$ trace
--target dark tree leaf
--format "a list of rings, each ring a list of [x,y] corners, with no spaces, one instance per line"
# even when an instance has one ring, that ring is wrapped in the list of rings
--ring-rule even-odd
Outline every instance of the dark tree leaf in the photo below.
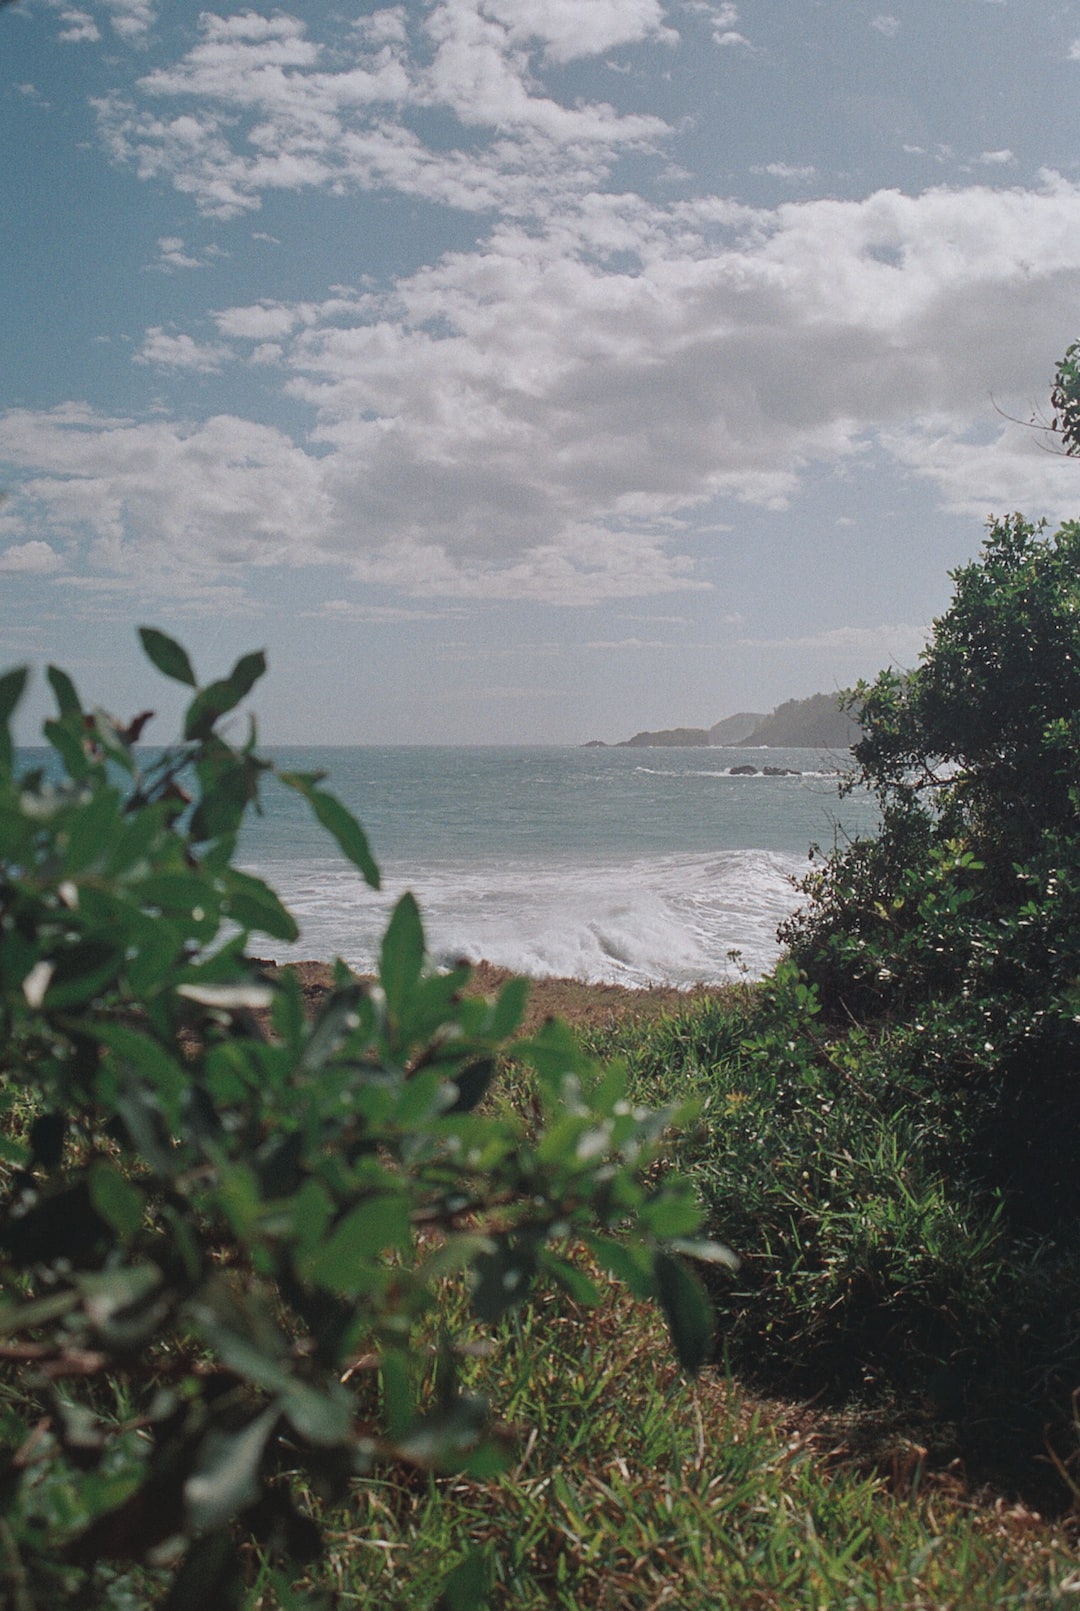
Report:
[[[214,682],[199,692],[189,706],[185,719],[184,736],[187,740],[203,740],[209,737],[218,719],[232,710],[243,700],[266,670],[266,661],[264,653],[259,651],[244,656],[237,662],[228,678]]]
[[[163,675],[193,688],[197,688],[197,681],[187,653],[175,640],[155,628],[139,627],[139,636],[144,650],[150,660]]]

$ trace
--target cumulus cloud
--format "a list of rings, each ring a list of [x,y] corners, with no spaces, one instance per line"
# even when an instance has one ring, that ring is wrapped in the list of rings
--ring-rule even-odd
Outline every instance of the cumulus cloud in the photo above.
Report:
[[[277,564],[286,553],[295,560],[319,558],[316,535],[328,507],[319,485],[318,465],[280,432],[229,416],[217,416],[197,425],[156,419],[148,422],[105,416],[79,404],[46,411],[12,410],[0,417],[0,457],[22,474],[10,487],[5,516],[16,532],[47,529],[63,544],[72,561],[90,572],[83,585],[134,586],[166,595],[187,592],[201,579],[208,581],[238,566]]]
[[[114,31],[123,39],[129,42],[140,42],[156,20],[157,8],[152,0],[103,0],[104,8],[108,14]]]
[[[197,343],[189,334],[170,334],[160,327],[151,327],[146,333],[141,347],[134,361],[162,368],[208,374],[218,372],[231,355],[228,349],[220,344]]]
[[[322,303],[266,300],[217,312],[218,342],[151,328],[138,356],[159,365],[209,374],[230,353],[278,365],[288,396],[311,412],[309,443],[226,416],[202,425],[16,411],[0,419],[0,453],[31,474],[18,495],[84,539],[84,553],[108,570],[148,553],[153,564],[339,563],[360,579],[426,598],[531,598],[568,603],[659,595],[700,584],[684,538],[700,519],[713,526],[721,499],[782,508],[811,464],[852,462],[875,440],[909,473],[933,483],[949,508],[984,516],[993,507],[1054,513],[1075,497],[1075,466],[1051,459],[1013,427],[972,432],[973,422],[995,419],[992,399],[1044,394],[1043,359],[1072,325],[1080,272],[1080,190],[1056,178],[1039,190],[939,189],[914,198],[886,190],[859,201],[816,200],[756,210],[708,200],[655,209],[634,198],[596,198],[543,234],[506,222],[475,250],[447,255],[384,293],[340,293]],[[604,254],[611,243],[632,260],[616,269]]]
[[[748,39],[735,27],[739,20],[739,7],[730,0],[687,0],[688,9],[705,15],[710,23],[714,42],[724,48],[738,46],[753,49]]]
[[[909,474],[934,484],[947,507],[982,517],[993,508],[1055,513],[1075,496],[1075,466],[1042,454],[1024,431],[998,426],[993,400],[1046,395],[1045,359],[1072,327],[1080,278],[1080,188],[1050,176],[1041,190],[938,189],[913,197],[885,190],[858,201],[819,199],[754,210],[707,198],[659,209],[635,197],[592,197],[541,231],[506,221],[474,250],[450,254],[385,291],[341,292],[323,302],[261,301],[216,312],[217,341],[151,328],[138,354],[144,362],[209,374],[230,354],[275,365],[287,394],[312,420],[308,442],[227,416],[205,422],[109,420],[81,411],[0,416],[0,453],[28,475],[16,497],[81,540],[84,557],[106,571],[146,563],[224,569],[234,563],[339,563],[357,578],[425,598],[531,598],[570,604],[659,595],[702,584],[687,550],[689,531],[715,527],[724,500],[777,508],[796,496],[808,466],[854,462],[875,441]]]
[[[487,0],[486,11],[502,23],[515,43],[540,42],[550,60],[564,63],[578,58],[597,55],[618,46],[637,43],[651,37],[677,44],[678,34],[664,23],[663,7],[658,0]]]
[[[57,37],[62,43],[76,43],[95,42],[101,38],[99,27],[89,13],[73,8],[64,8],[60,14],[61,27]]]
[[[11,574],[42,574],[52,572],[59,568],[61,560],[48,542],[37,539],[14,545],[0,551],[0,572]]]
[[[875,442],[954,510],[1048,506],[1058,495],[1058,469],[1043,456],[972,426],[993,416],[993,399],[1046,395],[1045,363],[1072,330],[1080,278],[1080,187],[1048,173],[1037,188],[944,187],[912,197],[887,189],[850,201],[822,197],[758,209],[708,194],[666,204],[607,182],[621,156],[662,152],[670,132],[661,120],[558,92],[561,66],[626,45],[667,50],[669,8],[654,0],[434,0],[428,8],[384,7],[354,20],[330,48],[303,19],[284,13],[202,14],[197,42],[179,61],[144,75],[130,96],[100,102],[101,127],[114,156],[222,218],[253,211],[270,191],[377,189],[472,211],[478,240],[392,282],[300,301],[268,296],[214,310],[192,331],[156,324],[146,331],[135,360],[164,372],[212,376],[234,362],[260,365],[260,385],[283,388],[290,418],[308,422],[295,436],[222,413],[209,421],[112,419],[85,408],[0,415],[0,452],[19,472],[9,511],[20,544],[56,529],[84,568],[98,577],[227,578],[236,564],[336,564],[357,578],[424,599],[528,598],[571,604],[662,595],[703,585],[691,554],[723,532],[733,502],[778,509],[797,496],[810,467],[854,462]],[[741,38],[735,4],[688,0],[722,44]],[[158,239],[161,266],[188,269],[200,260],[179,233]],[[781,181],[810,182],[814,168],[775,161],[760,170]],[[116,2],[112,14],[151,23],[150,6]],[[981,157],[1001,170],[1010,152]]]
[[[157,240],[158,258],[153,266],[167,272],[202,267],[202,261],[186,250],[183,238],[176,236],[162,236]]]

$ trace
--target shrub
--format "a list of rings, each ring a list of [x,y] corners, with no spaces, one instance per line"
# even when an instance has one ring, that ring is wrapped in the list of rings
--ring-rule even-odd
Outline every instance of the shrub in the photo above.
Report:
[[[558,1023],[515,1042],[526,986],[514,981],[492,1002],[464,994],[469,971],[432,972],[414,899],[399,901],[382,941],[377,985],[364,986],[338,963],[332,992],[311,1023],[288,970],[268,982],[246,955],[253,932],[293,940],[297,926],[269,887],[234,864],[238,828],[267,785],[296,789],[369,885],[379,877],[362,829],[315,774],[280,773],[249,738],[234,745],[224,726],[266,669],[261,654],[243,656],[225,679],[200,686],[184,649],[160,632],[143,628],[142,644],[158,671],[191,689],[181,742],[159,752],[136,748],[150,713],[126,723],[83,707],[68,675],[49,668],[58,714],[44,726],[51,762],[20,771],[8,728],[28,675],[21,669],[0,678],[0,1098],[5,1195],[0,1208],[0,1558],[14,1604],[145,1604],[163,1570],[168,1608],[237,1604],[245,1586],[238,1538],[295,1560],[319,1550],[318,1528],[296,1503],[297,1480],[330,1499],[382,1461],[493,1470],[502,1457],[480,1401],[459,1388],[447,1293],[469,1283],[473,1314],[486,1325],[523,1300],[541,1275],[587,1303],[596,1289],[569,1250],[583,1243],[595,1263],[663,1304],[680,1361],[693,1371],[709,1351],[709,1309],[683,1254],[723,1260],[726,1251],[695,1239],[701,1215],[686,1183],[653,1167],[663,1133],[680,1111],[645,1112],[626,1101],[624,1069],[593,1063]],[[535,1070],[536,1122],[529,1127],[486,1102],[504,1047]],[[152,1576],[131,1589],[124,1574],[145,1566]]]
[[[888,671],[850,696],[866,734],[854,751],[856,781],[872,788],[881,805],[881,835],[833,854],[804,885],[809,904],[783,929],[783,937],[831,1016],[923,1024],[922,1063],[942,1082],[967,1091],[982,1114],[982,1131],[971,1153],[984,1155],[986,1177],[1007,1187],[1015,1206],[1045,1225],[1080,1211],[1075,1159],[1080,1133],[1080,1042],[1077,1010],[1080,943],[1080,524],[1066,523],[1051,538],[1016,515],[993,524],[980,559],[954,573],[955,595],[915,669],[904,678]]]

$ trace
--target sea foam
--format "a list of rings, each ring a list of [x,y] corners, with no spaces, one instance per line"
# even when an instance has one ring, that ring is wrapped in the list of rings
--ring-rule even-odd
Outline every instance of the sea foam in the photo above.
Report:
[[[619,863],[552,860],[431,863],[408,879],[404,869],[384,868],[384,890],[374,895],[341,861],[265,862],[252,868],[276,888],[300,925],[302,938],[291,947],[258,941],[278,959],[339,956],[363,971],[375,967],[380,939],[393,903],[409,887],[421,906],[430,953],[439,963],[484,959],[534,977],[560,976],[630,985],[716,983],[746,971],[752,978],[765,972],[777,957],[776,926],[798,903],[793,881],[806,867],[805,859],[768,851],[746,850],[710,854],[645,857]]]

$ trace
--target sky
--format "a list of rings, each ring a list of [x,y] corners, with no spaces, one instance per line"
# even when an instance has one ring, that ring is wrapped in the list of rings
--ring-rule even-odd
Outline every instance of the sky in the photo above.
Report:
[[[1025,421],[1046,404],[1056,361],[1080,328],[1080,0],[804,0],[426,0],[200,8],[179,0],[20,0],[0,8],[0,218],[4,239],[0,369],[0,664],[59,662],[92,702],[126,716],[150,703],[160,716],[146,737],[166,741],[179,699],[141,660],[135,627],[152,623],[185,643],[204,682],[260,646],[271,664],[254,702],[264,743],[581,743],[759,710],[913,662],[950,593],[949,571],[977,555],[988,516],[1080,517],[1080,464],[1053,454]],[[39,673],[25,720],[48,708]]]

